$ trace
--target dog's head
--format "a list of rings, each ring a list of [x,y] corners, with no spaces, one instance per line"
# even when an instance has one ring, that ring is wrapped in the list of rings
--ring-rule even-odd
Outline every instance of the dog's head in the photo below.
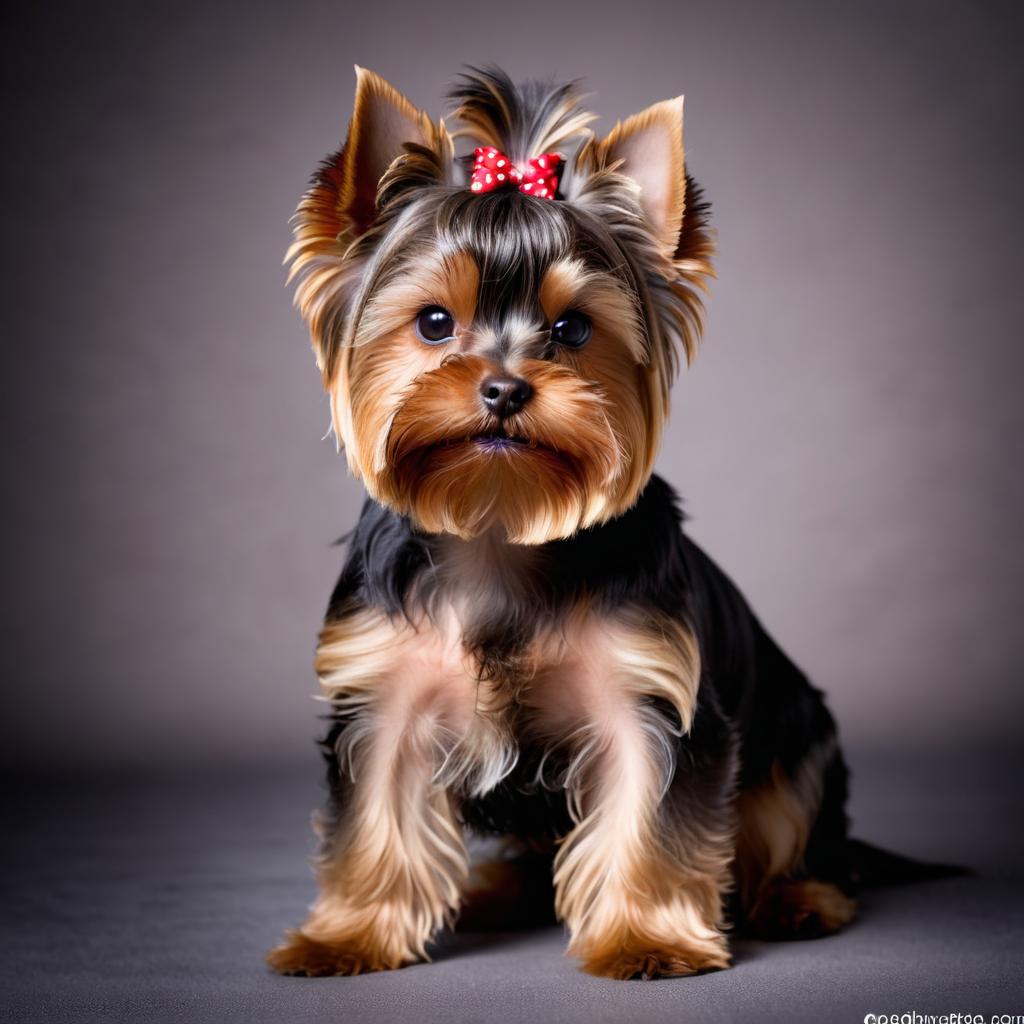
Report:
[[[652,473],[679,353],[689,360],[699,339],[701,308],[698,289],[712,272],[704,206],[684,167],[682,98],[656,104],[615,127],[604,139],[594,138],[574,87],[514,86],[500,71],[470,72],[453,93],[459,130],[453,134],[418,110],[381,78],[358,68],[355,107],[345,146],[323,164],[298,208],[289,261],[332,407],[334,430],[353,472],[376,500],[410,518],[424,531],[470,538],[494,527],[512,543],[539,544],[615,516],[631,506]],[[476,159],[456,157],[455,143],[462,136],[476,142]]]

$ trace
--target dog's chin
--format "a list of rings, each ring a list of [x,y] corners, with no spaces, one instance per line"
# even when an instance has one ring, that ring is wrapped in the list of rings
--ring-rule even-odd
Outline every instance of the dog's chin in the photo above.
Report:
[[[509,543],[534,545],[568,537],[593,520],[594,502],[598,502],[596,473],[572,454],[521,436],[488,433],[423,445],[408,453],[392,467],[381,496],[385,504],[410,517],[425,533],[450,534],[468,540],[494,529],[502,531]]]

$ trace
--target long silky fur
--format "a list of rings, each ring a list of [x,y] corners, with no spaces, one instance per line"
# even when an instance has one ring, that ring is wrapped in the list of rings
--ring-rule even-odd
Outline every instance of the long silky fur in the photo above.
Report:
[[[342,205],[345,149],[327,158],[299,206],[293,222],[295,241],[287,256],[297,302],[309,326],[324,382],[345,392],[343,349],[372,341],[372,335],[360,334],[360,321],[370,297],[423,256],[428,245],[440,251],[469,248],[478,259],[483,280],[517,282],[527,294],[545,262],[580,249],[619,279],[640,305],[656,312],[646,320],[648,364],[652,378],[649,457],[641,463],[643,479],[650,473],[667,413],[669,391],[681,355],[688,362],[696,352],[702,323],[701,293],[712,272],[713,239],[706,225],[708,207],[692,179],[687,179],[687,204],[676,253],[666,254],[641,211],[636,185],[618,171],[586,128],[593,116],[580,108],[576,84],[545,87],[534,82],[518,88],[500,71],[472,69],[452,94],[465,133],[515,154],[561,145],[571,148],[567,202],[527,203],[514,191],[475,197],[453,178],[453,142],[442,121],[435,129],[433,148],[409,144],[380,180],[377,218],[365,233],[357,234]],[[493,302],[500,308],[516,299],[498,288]],[[341,442],[349,443],[344,424],[334,423]],[[359,475],[359,460],[350,458],[350,468]]]
[[[520,837],[529,846],[556,843],[554,901],[586,970],[609,977],[670,975],[728,966],[726,906],[771,924],[790,910],[839,927],[853,912],[845,814],[846,772],[822,696],[772,642],[728,578],[685,536],[676,494],[653,473],[674,375],[697,351],[713,251],[705,201],[682,165],[681,99],[666,101],[596,139],[576,84],[515,86],[500,70],[473,68],[454,88],[456,132],[427,119],[377,76],[362,71],[347,145],[325,161],[297,210],[288,262],[350,468],[370,492],[329,606],[316,661],[331,723],[323,743],[330,787],[318,873],[321,892],[306,923],[269,956],[283,973],[340,974],[395,967],[426,957],[429,939],[456,914],[469,873],[462,827]],[[511,189],[472,194],[454,144],[462,136],[500,149],[517,161],[556,149],[567,159],[558,199],[544,202]],[[617,143],[640,126],[673,130],[668,216],[647,218],[643,193]],[[479,396],[489,373],[514,373],[534,389],[528,403],[496,427]],[[594,333],[586,350],[562,352],[549,337],[550,321],[575,303],[593,313]],[[419,309],[434,304],[460,311],[450,347],[422,344],[412,329]],[[368,121],[417,136],[387,140],[390,163],[354,183]]]

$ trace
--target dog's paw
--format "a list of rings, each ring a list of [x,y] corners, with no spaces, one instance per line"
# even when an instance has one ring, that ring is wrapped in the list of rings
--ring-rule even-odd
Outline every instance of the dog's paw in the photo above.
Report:
[[[633,979],[647,980],[684,976],[731,967],[731,959],[726,942],[721,938],[707,941],[668,943],[646,940],[641,937],[631,937],[616,943],[603,943],[587,952],[583,957],[582,967],[590,974],[622,980]]]
[[[354,943],[343,941],[323,941],[312,938],[299,931],[291,931],[286,934],[284,943],[267,954],[266,961],[273,970],[282,975],[316,977],[351,975],[400,967],[401,963],[388,963],[377,953],[360,948]]]
[[[747,929],[753,936],[773,940],[796,940],[818,938],[834,933],[852,920],[856,913],[856,902],[831,883],[809,879],[800,881],[779,880],[771,884],[759,899],[750,916]]]

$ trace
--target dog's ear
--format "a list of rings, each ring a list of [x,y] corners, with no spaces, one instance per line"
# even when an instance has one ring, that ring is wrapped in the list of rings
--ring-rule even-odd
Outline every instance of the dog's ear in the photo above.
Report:
[[[437,129],[426,114],[416,108],[386,80],[372,72],[356,66],[357,81],[353,116],[342,155],[342,178],[339,204],[350,221],[356,234],[362,234],[370,225],[376,216],[376,202],[379,183],[393,161],[404,153],[406,143],[432,150],[435,146]]]
[[[299,204],[292,222],[294,239],[286,255],[290,282],[296,282],[295,300],[309,326],[318,362],[327,383],[334,378],[350,307],[368,251],[352,252],[378,218],[379,207],[421,187],[450,180],[455,166],[451,137],[441,122],[434,123],[380,76],[358,67],[354,110],[345,145],[325,160]]]
[[[372,72],[356,66],[357,80],[353,114],[345,144],[341,151],[328,160],[321,172],[321,182],[332,187],[340,227],[348,227],[355,236],[363,234],[373,222],[377,213],[378,190],[382,179],[395,160],[408,152],[407,145],[426,152],[434,178],[443,176],[443,164],[450,151],[450,139],[442,123],[436,124],[384,79]]]
[[[603,167],[622,161],[616,170],[638,184],[641,207],[669,257],[676,253],[682,228],[687,196],[683,135],[683,97],[679,96],[653,105],[617,124],[605,138],[596,144],[597,163]]]

